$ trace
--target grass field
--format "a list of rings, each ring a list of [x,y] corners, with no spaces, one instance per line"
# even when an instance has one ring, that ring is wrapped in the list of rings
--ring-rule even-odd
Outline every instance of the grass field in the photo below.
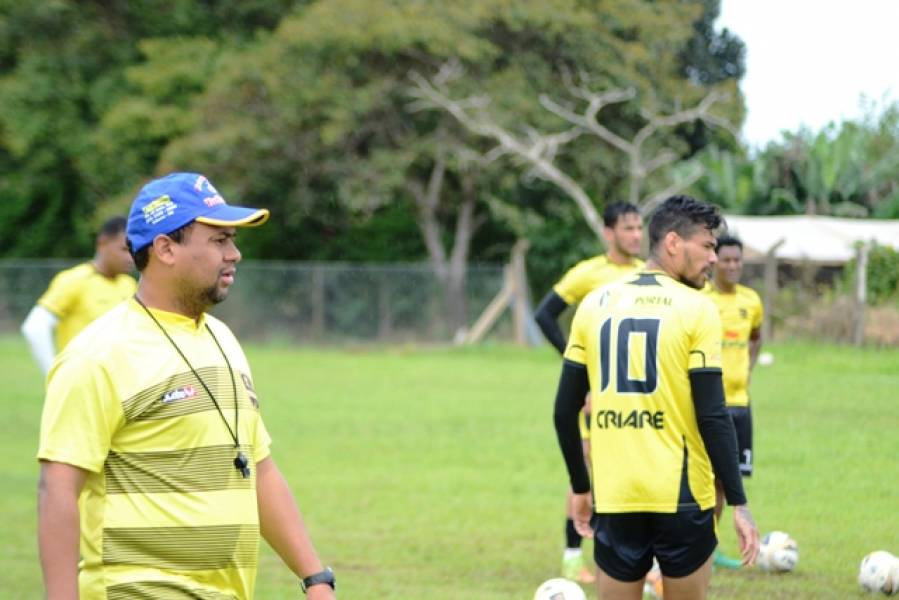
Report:
[[[528,351],[505,347],[452,350],[403,349],[350,351],[247,347],[265,419],[275,441],[273,454],[292,485],[322,557],[336,569],[342,599],[529,599],[538,583],[557,574],[562,542],[562,508],[566,479],[551,424],[551,405],[560,361],[550,350]],[[761,530],[785,529],[799,541],[802,559],[796,572],[776,577],[753,570],[715,573],[712,598],[807,599],[862,597],[855,580],[860,559],[869,551],[883,548],[899,554],[899,351],[791,344],[768,346],[777,358],[772,366],[758,368],[753,383],[756,431],[756,475],[747,488]],[[1,597],[31,599],[42,596],[35,538],[36,443],[42,395],[38,372],[18,338],[0,338],[0,363],[5,380],[0,438],[3,463],[1,506],[3,516]],[[257,599],[302,598],[294,578],[265,547],[257,585]],[[729,512],[722,526],[722,546],[733,555],[736,550]]]

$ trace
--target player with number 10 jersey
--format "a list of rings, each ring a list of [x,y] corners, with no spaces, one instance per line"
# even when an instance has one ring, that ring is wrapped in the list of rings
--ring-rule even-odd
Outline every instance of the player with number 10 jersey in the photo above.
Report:
[[[595,291],[582,302],[574,320],[565,359],[587,367],[593,401],[591,419],[593,472],[603,474],[602,484],[594,487],[596,513],[641,512],[672,512],[711,508],[715,502],[712,467],[697,426],[689,374],[693,370],[721,370],[721,325],[716,307],[708,298],[659,271],[645,271],[633,277]]]

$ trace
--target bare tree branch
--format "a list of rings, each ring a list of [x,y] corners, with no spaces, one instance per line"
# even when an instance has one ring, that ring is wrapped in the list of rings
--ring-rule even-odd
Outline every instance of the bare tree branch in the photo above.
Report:
[[[647,216],[662,202],[669,197],[687,188],[697,181],[705,172],[704,168],[700,165],[696,163],[696,168],[684,179],[673,183],[666,188],[658,192],[647,197],[640,203],[642,216]]]
[[[437,79],[429,80],[413,70],[409,76],[414,85],[410,90],[410,95],[416,99],[409,107],[412,111],[430,108],[441,108],[450,114],[462,125],[472,133],[495,140],[503,150],[492,150],[490,155],[511,154],[525,161],[540,177],[551,181],[564,190],[576,203],[588,224],[600,240],[603,226],[600,216],[588,195],[579,184],[553,164],[553,160],[560,146],[571,142],[583,133],[582,128],[576,126],[564,132],[549,136],[531,135],[532,140],[524,141],[498,124],[487,115],[485,109],[487,103],[480,101],[472,103],[470,99],[458,101],[450,98]]]
[[[713,90],[695,106],[664,115],[642,111],[646,123],[628,140],[599,122],[599,113],[606,106],[636,99],[635,89],[613,89],[598,93],[588,88],[589,74],[580,71],[577,83],[568,68],[560,68],[565,89],[571,97],[587,104],[579,112],[570,104],[556,101],[546,94],[539,95],[539,102],[548,111],[569,124],[569,129],[553,134],[546,134],[532,128],[526,129],[522,137],[499,125],[487,112],[490,102],[489,96],[477,96],[453,100],[446,87],[447,83],[461,77],[464,71],[458,61],[452,60],[443,65],[434,77],[429,79],[414,71],[408,74],[413,85],[409,93],[413,99],[408,108],[413,111],[438,108],[447,112],[473,134],[494,140],[498,145],[483,156],[483,165],[506,155],[514,156],[528,166],[524,173],[524,179],[539,178],[553,182],[574,200],[588,224],[600,240],[603,226],[595,207],[582,187],[553,163],[560,148],[589,132],[624,154],[627,160],[630,184],[629,199],[647,214],[663,199],[691,185],[703,175],[701,167],[657,193],[641,198],[641,189],[646,179],[654,172],[677,161],[679,156],[670,149],[663,149],[648,157],[644,157],[644,145],[658,131],[698,120],[723,129],[736,136],[737,132],[727,120],[711,113],[713,106],[726,97]]]

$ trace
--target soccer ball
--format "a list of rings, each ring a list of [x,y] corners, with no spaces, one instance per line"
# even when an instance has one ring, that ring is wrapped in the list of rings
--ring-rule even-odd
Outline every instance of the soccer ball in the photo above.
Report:
[[[779,531],[775,531],[765,535],[761,541],[757,563],[762,570],[769,572],[786,572],[791,571],[796,567],[799,557],[798,543],[786,533]]]
[[[863,589],[869,592],[881,592],[887,595],[894,595],[899,593],[899,558],[885,551],[876,551],[865,556],[861,562],[858,578],[859,583]]]
[[[570,580],[562,578],[553,578],[544,582],[539,586],[534,595],[534,600],[586,600],[586,597],[581,587],[576,583]]]

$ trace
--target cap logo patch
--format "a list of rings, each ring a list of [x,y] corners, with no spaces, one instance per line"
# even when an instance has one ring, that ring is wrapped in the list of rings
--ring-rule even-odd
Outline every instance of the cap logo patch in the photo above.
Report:
[[[194,184],[195,191],[202,193],[206,192],[208,195],[202,199],[206,206],[211,208],[218,205],[226,204],[225,200],[211,183],[205,176],[199,175]]]
[[[152,226],[157,224],[173,214],[177,206],[172,200],[170,196],[166,194],[155,199],[142,208],[144,218],[147,224]]]

